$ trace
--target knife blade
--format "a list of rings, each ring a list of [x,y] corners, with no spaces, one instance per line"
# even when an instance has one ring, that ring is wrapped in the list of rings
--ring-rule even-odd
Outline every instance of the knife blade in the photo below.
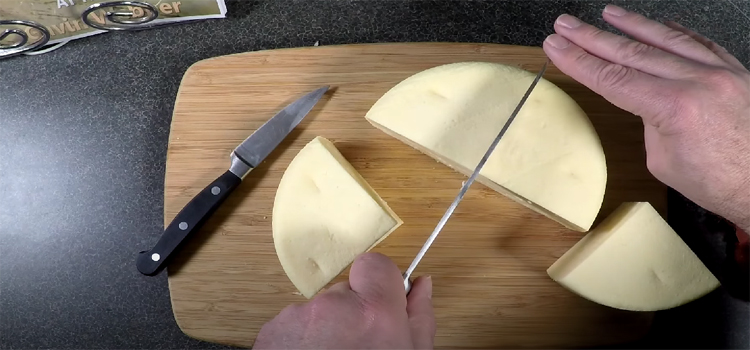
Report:
[[[259,165],[307,115],[328,90],[329,86],[324,86],[303,96],[285,107],[248,137],[234,149],[230,156],[231,164],[228,170],[207,186],[192,199],[176,216],[167,227],[159,240],[151,250],[139,252],[136,263],[137,268],[140,273],[150,276],[156,275],[168,264],[169,260],[190,235],[197,231],[242,181],[247,174]]]
[[[410,292],[412,284],[410,277],[420,262],[451,216],[469,188],[474,181],[499,142],[502,138],[546,70],[549,60],[547,60],[542,67],[504,125],[485,153],[469,178],[462,186],[458,194],[448,208],[412,262],[403,275],[404,287],[407,294]]]

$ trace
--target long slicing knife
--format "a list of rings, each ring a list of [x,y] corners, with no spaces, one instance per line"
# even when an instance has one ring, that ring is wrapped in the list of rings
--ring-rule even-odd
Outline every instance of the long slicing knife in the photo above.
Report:
[[[170,258],[179,247],[192,233],[196,232],[242,181],[247,174],[259,165],[308,114],[327,91],[329,87],[325,86],[307,94],[287,106],[253,133],[233,150],[231,157],[231,166],[226,172],[206,187],[199,193],[181,210],[167,227],[162,236],[153,248],[148,251],[141,251],[138,255],[136,264],[138,269],[142,274],[151,276],[159,273],[167,264]]]
[[[543,75],[549,62],[547,60],[539,72],[507,121],[484,155],[467,181],[463,185],[458,194],[442,217],[433,231],[406,271],[403,275],[404,285],[407,294],[410,292],[412,284],[410,279],[411,275],[445,225],[463,197],[480,172],[486,162],[518,113]]]

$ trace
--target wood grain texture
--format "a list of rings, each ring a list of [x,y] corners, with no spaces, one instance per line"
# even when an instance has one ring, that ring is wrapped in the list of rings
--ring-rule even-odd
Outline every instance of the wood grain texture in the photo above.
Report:
[[[199,339],[238,346],[251,346],[259,329],[287,305],[306,301],[286,277],[275,254],[271,230],[271,215],[276,186],[288,163],[307,142],[319,135],[328,137],[404,221],[404,225],[373,250],[389,255],[404,271],[460,188],[465,177],[372,127],[363,117],[371,105],[391,87],[416,72],[442,64],[469,60],[506,63],[537,72],[547,58],[539,48],[485,44],[433,43],[402,43],[398,44],[367,44],[273,50],[225,56],[198,62],[185,73],[177,98],[170,136],[165,179],[165,226],[198,191],[228,168],[231,150],[285,105],[305,93],[325,84],[333,89],[269,158],[249,175],[238,189],[187,245],[168,269],[172,305],[177,322],[185,334]],[[476,183],[472,187],[415,273],[433,275],[438,348],[565,347],[597,346],[634,340],[646,334],[653,314],[620,311],[592,303],[565,290],[548,277],[545,270],[582,236]],[[623,201],[650,201],[663,216],[666,212],[666,189],[646,171],[641,121],[637,117],[619,109],[551,66],[544,76],[570,94],[588,114],[601,137],[607,159],[609,179],[602,209],[597,223]],[[348,278],[347,270],[332,283]]]

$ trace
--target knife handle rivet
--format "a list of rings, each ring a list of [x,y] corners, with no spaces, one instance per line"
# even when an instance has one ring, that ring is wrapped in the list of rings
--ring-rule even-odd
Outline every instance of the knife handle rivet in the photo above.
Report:
[[[156,262],[160,260],[160,255],[158,253],[154,253],[151,255],[151,259]]]
[[[213,186],[211,189],[211,193],[214,195],[216,195],[220,194],[221,190],[218,186]]]
[[[187,229],[188,227],[188,223],[183,221],[184,222],[180,222],[178,226],[180,230],[184,230],[183,231]]]

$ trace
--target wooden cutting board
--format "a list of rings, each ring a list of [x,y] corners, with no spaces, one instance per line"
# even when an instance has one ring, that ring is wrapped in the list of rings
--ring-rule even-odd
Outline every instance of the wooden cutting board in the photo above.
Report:
[[[208,341],[250,347],[260,328],[287,305],[306,301],[287,278],[276,257],[271,233],[271,214],[276,187],[288,163],[305,144],[318,135],[329,138],[406,223],[373,250],[389,255],[404,271],[459,190],[465,177],[372,127],[363,117],[372,104],[393,85],[419,71],[446,63],[475,60],[513,64],[536,73],[547,58],[540,48],[484,44],[432,43],[401,43],[397,44],[369,44],[287,49],[245,53],[209,59],[197,63],[185,73],[177,97],[168,148],[165,184],[165,226],[195,194],[228,168],[231,150],[290,101],[322,85],[331,85],[333,90],[263,164],[251,174],[182,251],[168,270],[172,305],[178,325],[189,336]],[[621,311],[594,304],[567,291],[548,277],[545,270],[584,234],[568,230],[477,183],[471,189],[415,273],[434,276],[434,304],[438,325],[436,348],[563,347],[585,347],[632,341],[646,334],[653,314]],[[623,201],[649,201],[665,216],[667,190],[646,171],[641,122],[639,118],[617,108],[551,66],[544,76],[570,94],[587,112],[600,135],[607,159],[609,180],[599,221]],[[348,278],[348,270],[333,282]]]

